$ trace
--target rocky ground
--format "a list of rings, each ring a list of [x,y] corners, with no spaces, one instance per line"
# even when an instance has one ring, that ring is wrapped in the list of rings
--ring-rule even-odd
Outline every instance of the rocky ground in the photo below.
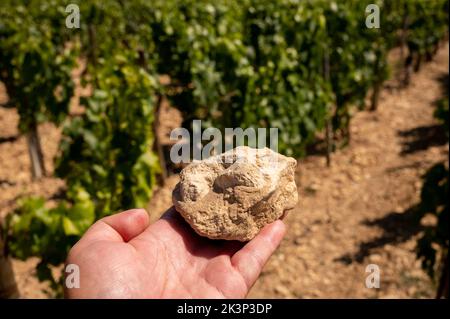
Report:
[[[420,72],[413,75],[410,87],[400,90],[389,84],[382,92],[379,108],[376,112],[363,111],[356,114],[351,123],[351,144],[333,154],[331,167],[327,169],[323,155],[312,155],[300,160],[296,172],[300,198],[299,205],[284,219],[288,226],[288,232],[280,247],[267,264],[262,275],[251,291],[249,297],[334,298],[425,298],[434,296],[435,287],[423,271],[415,257],[415,243],[422,230],[422,226],[416,226],[412,223],[413,207],[418,203],[421,186],[421,176],[433,163],[448,159],[448,145],[444,141],[433,117],[433,103],[442,96],[442,79],[448,76],[448,43],[438,53],[434,60],[424,65]],[[55,178],[48,177],[36,182],[31,182],[30,167],[25,138],[17,132],[18,115],[15,110],[0,107],[0,219],[14,208],[19,197],[28,194],[41,195],[50,200],[59,192],[64,190],[64,182]],[[34,276],[35,259],[24,261],[13,260],[13,265],[22,296],[26,298],[45,298],[44,284],[38,283]],[[53,159],[56,154],[61,131],[52,124],[42,124],[39,129],[45,154],[45,164],[50,176],[53,170]],[[171,205],[170,193],[177,181],[177,176],[173,175],[166,180],[165,186],[157,190],[147,209],[154,220]],[[381,271],[381,285],[379,289],[369,289],[365,287],[366,269],[367,264],[377,264]],[[162,122],[173,122],[174,115],[167,110],[162,112]],[[3,89],[0,85],[0,104],[7,100]]]

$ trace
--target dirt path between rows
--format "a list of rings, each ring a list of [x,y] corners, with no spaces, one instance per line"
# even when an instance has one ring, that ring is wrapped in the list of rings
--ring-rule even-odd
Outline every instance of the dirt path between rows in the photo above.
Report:
[[[421,185],[421,176],[434,162],[448,159],[448,146],[442,142],[433,117],[433,103],[442,96],[441,79],[448,74],[448,45],[438,53],[434,61],[424,66],[420,73],[414,75],[410,86],[399,92],[383,91],[378,111],[374,113],[362,112],[356,114],[351,124],[352,140],[350,146],[335,153],[332,158],[332,167],[327,169],[323,158],[311,156],[299,161],[297,180],[300,191],[300,202],[297,208],[288,215],[287,222],[289,231],[280,248],[267,265],[262,276],[250,293],[250,297],[351,298],[376,298],[433,297],[435,289],[416,261],[414,248],[421,227],[412,227],[412,208],[419,200]],[[366,266],[372,263],[378,265],[381,271],[381,282],[380,289],[365,288]]]
[[[448,144],[442,143],[433,115],[433,102],[442,96],[440,80],[448,74],[448,52],[448,43],[439,52],[433,61],[423,66],[422,70],[413,76],[410,87],[400,91],[385,89],[381,94],[379,109],[375,112],[358,112],[351,122],[352,141],[349,146],[332,154],[332,167],[326,168],[324,156],[309,156],[298,161],[297,181],[301,201],[285,220],[289,230],[281,246],[267,264],[261,277],[250,292],[249,297],[336,298],[352,297],[363,298],[386,298],[433,297],[435,288],[423,271],[415,257],[415,242],[422,228],[411,226],[412,208],[418,202],[421,185],[421,176],[433,163],[448,159]],[[27,194],[41,195],[50,200],[64,188],[63,181],[50,177],[34,182],[30,182],[28,157],[25,140],[17,131],[18,116],[14,109],[0,108],[0,219],[14,208],[18,197]],[[34,267],[37,262],[35,258],[23,262],[14,259],[13,263],[22,296],[26,298],[46,298],[42,290],[47,286],[37,282],[34,276]],[[59,129],[50,124],[42,124],[39,129],[44,149],[47,170],[51,173],[61,133]],[[169,177],[164,186],[156,192],[148,208],[154,221],[170,204],[171,190],[177,181],[177,175]],[[381,289],[365,288],[366,266],[371,263],[379,265],[381,272]],[[0,86],[0,103],[5,101],[4,91]],[[169,120],[172,115],[166,114]]]

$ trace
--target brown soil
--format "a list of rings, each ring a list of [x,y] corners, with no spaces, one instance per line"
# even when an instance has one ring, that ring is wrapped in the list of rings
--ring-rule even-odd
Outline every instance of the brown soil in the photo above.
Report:
[[[433,102],[442,96],[440,79],[448,73],[448,44],[446,44],[431,63],[425,64],[419,73],[413,75],[409,88],[398,91],[388,85],[381,95],[379,109],[375,112],[358,112],[351,122],[351,145],[334,153],[332,157],[332,166],[327,169],[323,155],[312,155],[300,160],[297,170],[297,182],[301,201],[285,220],[289,230],[281,246],[266,265],[262,275],[251,291],[249,297],[338,298],[398,298],[433,297],[435,288],[416,260],[414,251],[417,238],[421,232],[421,226],[412,226],[413,208],[418,202],[421,185],[421,176],[433,163],[448,159],[448,144],[443,143],[433,117]],[[31,183],[30,166],[25,139],[17,131],[18,116],[15,110],[0,107],[0,219],[13,210],[19,197],[28,194],[40,195],[50,200],[59,192],[64,190],[64,182],[52,176]],[[34,279],[34,267],[37,261],[35,257],[25,262],[14,260],[13,264],[21,294],[26,298],[45,298],[46,294],[42,290],[47,286]],[[52,124],[42,124],[39,129],[45,154],[45,164],[50,176],[53,171],[53,159],[56,154],[61,131]],[[171,191],[179,178],[174,174],[165,181],[165,185],[157,190],[148,207],[153,221],[171,205]],[[381,272],[381,289],[365,288],[366,266],[371,263],[379,265]],[[172,120],[175,113],[165,110],[162,116],[162,123],[166,117]],[[0,104],[8,100],[0,85]]]
[[[412,207],[418,202],[421,185],[421,176],[434,162],[448,159],[448,145],[435,145],[440,139],[433,136],[436,123],[433,117],[433,102],[442,95],[439,79],[448,73],[448,45],[414,77],[409,87],[399,92],[382,91],[378,112],[361,112],[355,115],[351,125],[352,140],[350,146],[333,154],[331,168],[327,169],[323,157],[310,156],[300,161],[298,169],[298,183],[300,191],[300,202],[297,208],[289,214],[286,221],[290,229],[280,248],[267,265],[262,276],[250,293],[250,297],[350,298],[399,298],[434,297],[434,288],[415,257],[414,248],[421,228],[412,226]],[[366,266],[372,263],[377,264],[381,271],[381,289],[365,288]]]

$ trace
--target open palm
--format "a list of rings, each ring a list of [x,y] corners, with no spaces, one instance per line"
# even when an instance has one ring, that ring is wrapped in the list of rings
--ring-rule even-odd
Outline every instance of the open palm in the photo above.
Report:
[[[284,223],[279,220],[267,226],[252,240],[246,244],[234,241],[212,240],[197,235],[172,207],[161,219],[150,225],[148,215],[145,210],[139,209],[131,210],[107,217],[95,222],[70,252],[66,263],[78,265],[80,270],[80,288],[66,289],[66,296],[70,298],[244,298],[259,275],[264,265],[279,244],[285,232]]]

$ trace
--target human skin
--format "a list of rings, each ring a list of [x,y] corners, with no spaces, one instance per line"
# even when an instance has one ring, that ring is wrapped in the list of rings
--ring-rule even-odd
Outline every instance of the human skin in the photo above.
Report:
[[[150,224],[148,213],[142,209],[134,209],[106,217],[93,224],[79,241],[70,251],[66,263],[79,265],[80,275],[80,288],[65,288],[65,297],[70,298],[244,298],[260,274],[264,265],[280,243],[286,231],[284,223],[278,220],[264,227],[258,235],[246,244],[235,241],[213,240],[197,235],[177,212],[172,207],[156,223]]]

